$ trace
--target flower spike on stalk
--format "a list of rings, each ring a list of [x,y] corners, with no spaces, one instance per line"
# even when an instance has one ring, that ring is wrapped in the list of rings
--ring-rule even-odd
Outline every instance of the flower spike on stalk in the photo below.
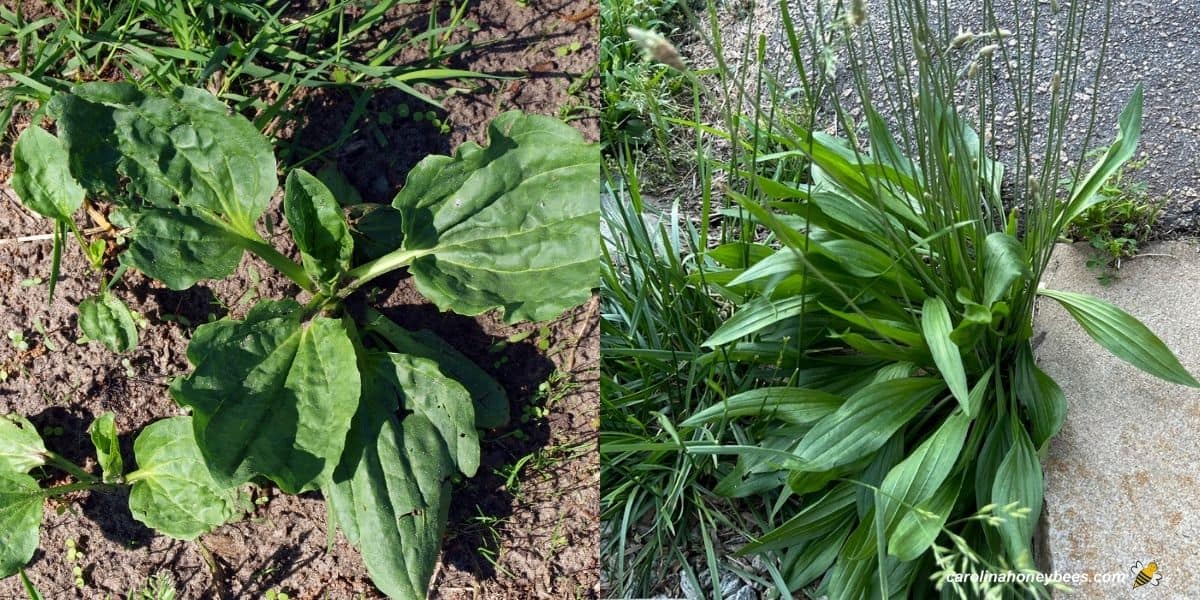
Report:
[[[630,26],[627,31],[631,38],[646,52],[647,56],[653,60],[681,71],[687,71],[687,67],[678,51],[669,40],[657,32]]]

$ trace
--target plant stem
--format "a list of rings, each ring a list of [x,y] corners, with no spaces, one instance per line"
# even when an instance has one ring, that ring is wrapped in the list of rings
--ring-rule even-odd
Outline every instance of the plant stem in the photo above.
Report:
[[[242,243],[244,247],[260,257],[281,273],[290,279],[302,288],[312,293],[316,293],[317,289],[316,285],[304,270],[303,266],[293,261],[281,253],[264,240],[257,236],[253,238],[242,238]]]
[[[408,266],[415,259],[429,253],[428,249],[420,250],[397,250],[370,262],[364,264],[346,273],[346,278],[349,282],[337,292],[337,298],[344,299],[370,281],[392,271]]]
[[[118,486],[114,484],[105,484],[98,482],[79,482],[50,488],[42,490],[42,495],[46,498],[56,497],[79,491],[89,491],[101,489],[116,489]]]
[[[90,484],[99,483],[100,479],[85,471],[80,467],[64,457],[52,451],[47,451],[46,455],[49,463],[75,477],[81,481]]]

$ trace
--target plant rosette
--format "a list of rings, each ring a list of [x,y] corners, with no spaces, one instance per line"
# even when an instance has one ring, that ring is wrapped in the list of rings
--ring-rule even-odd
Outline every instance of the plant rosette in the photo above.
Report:
[[[417,290],[441,309],[471,316],[497,310],[507,322],[550,319],[590,298],[599,271],[599,150],[568,125],[545,117],[508,112],[490,123],[488,145],[462,144],[452,156],[428,156],[415,167],[391,205],[368,205],[301,169],[287,176],[282,209],[302,260],[294,263],[258,234],[256,227],[277,189],[276,165],[270,144],[250,123],[202,90],[181,87],[168,96],[148,95],[128,84],[88,83],[51,99],[48,112],[57,122],[57,136],[32,125],[16,144],[13,184],[26,206],[56,221],[55,279],[63,240],[73,232],[85,250],[96,243],[74,224],[75,213],[96,197],[114,204],[113,221],[128,225],[115,273],[108,279],[103,260],[93,260],[103,291],[79,307],[86,335],[119,352],[137,344],[128,310],[111,289],[127,269],[136,269],[176,290],[231,274],[249,250],[306,291],[304,302],[264,298],[241,319],[225,318],[197,327],[187,349],[193,371],[174,380],[169,393],[191,414],[147,426],[134,443],[140,468],[102,485],[130,485],[133,515],[169,536],[191,538],[237,516],[230,494],[248,482],[266,478],[288,493],[321,490],[337,527],[356,545],[375,584],[392,598],[423,598],[441,547],[455,473],[473,477],[481,460],[477,428],[497,428],[508,421],[508,401],[499,383],[432,332],[404,330],[371,307],[351,312],[344,301],[366,284],[391,271],[407,269]],[[55,491],[39,489],[28,459],[3,473],[0,512],[16,520],[3,530],[21,539],[7,547],[0,576],[10,576],[33,555],[42,497]],[[189,509],[173,514],[151,491],[160,477],[181,478],[193,486],[169,493]],[[107,445],[101,464],[120,455]],[[81,485],[96,486],[80,469]]]

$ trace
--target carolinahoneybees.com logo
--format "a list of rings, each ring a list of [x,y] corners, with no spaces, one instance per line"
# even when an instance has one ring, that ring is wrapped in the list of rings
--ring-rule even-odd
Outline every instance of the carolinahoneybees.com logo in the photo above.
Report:
[[[1144,566],[1140,561],[1136,561],[1130,568],[1130,572],[1135,574],[1133,581],[1132,587],[1136,589],[1144,585],[1149,584],[1156,587],[1162,578],[1162,574],[1158,570],[1157,562],[1152,561]]]

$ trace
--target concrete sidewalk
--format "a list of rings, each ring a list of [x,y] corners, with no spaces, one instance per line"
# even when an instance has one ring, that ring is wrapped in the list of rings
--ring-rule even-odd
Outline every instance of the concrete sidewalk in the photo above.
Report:
[[[1200,598],[1200,391],[1160,381],[1111,356],[1090,338],[1056,302],[1042,298],[1035,320],[1036,331],[1047,334],[1036,352],[1039,365],[1063,387],[1069,406],[1065,427],[1053,442],[1045,459],[1046,509],[1042,546],[1054,572],[1125,577],[1116,582],[1075,585],[1080,598]],[[1105,288],[1085,265],[1090,250],[1085,244],[1059,247],[1043,280],[1047,288],[1087,293],[1108,300],[1140,319],[1174,351],[1186,368],[1200,377],[1200,244],[1170,241],[1145,248],[1143,253],[1170,256],[1147,256],[1125,262],[1115,283]],[[1156,561],[1161,579],[1158,586],[1133,589],[1131,565]]]

